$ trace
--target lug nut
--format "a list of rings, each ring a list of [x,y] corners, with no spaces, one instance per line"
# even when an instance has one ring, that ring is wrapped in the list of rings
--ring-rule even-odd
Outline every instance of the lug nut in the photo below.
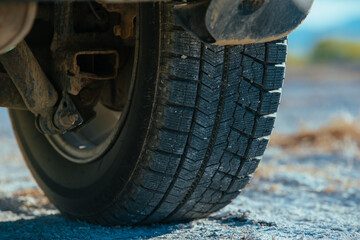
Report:
[[[66,128],[70,127],[79,119],[79,115],[77,113],[73,113],[64,111],[64,112],[61,113],[59,121],[62,126]]]

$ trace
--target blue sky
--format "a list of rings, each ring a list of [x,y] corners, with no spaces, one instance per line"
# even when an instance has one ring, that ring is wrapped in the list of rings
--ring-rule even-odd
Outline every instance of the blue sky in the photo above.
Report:
[[[310,14],[301,27],[303,29],[322,29],[332,28],[336,26],[340,26],[345,23],[353,19],[360,19],[360,0],[315,0],[314,4],[310,13]]]
[[[329,39],[339,39],[349,41],[355,41],[360,42],[360,0],[315,0],[314,4],[308,17],[304,22],[294,33],[290,34],[289,41],[289,52],[294,55],[304,56],[311,52],[318,42]]]

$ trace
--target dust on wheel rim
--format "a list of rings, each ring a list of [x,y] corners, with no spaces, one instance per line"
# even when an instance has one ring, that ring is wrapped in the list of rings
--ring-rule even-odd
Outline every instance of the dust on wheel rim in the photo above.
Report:
[[[83,164],[91,162],[99,158],[112,144],[115,140],[117,135],[121,128],[120,120],[122,119],[121,113],[107,109],[99,103],[95,108],[98,108],[97,115],[94,120],[82,128],[75,132],[69,132],[62,135],[46,135],[49,142],[54,148],[59,153],[68,160],[72,162]],[[108,122],[108,126],[104,127],[104,122]],[[95,129],[101,131],[92,131]],[[110,118],[112,114],[114,117]]]
[[[84,126],[73,132],[69,132],[61,135],[60,134],[54,135],[46,135],[46,138],[56,151],[68,160],[75,163],[83,164],[93,162],[106,152],[116,140],[124,124],[131,100],[135,77],[135,70],[137,61],[137,57],[134,58],[132,75],[130,80],[131,82],[128,91],[128,95],[127,102],[123,111],[120,112],[112,110],[104,106],[99,102],[94,109],[96,113],[96,117]],[[138,45],[137,42],[134,51],[136,56],[138,51]]]
[[[131,71],[130,77],[126,80],[130,82],[129,87],[127,90],[127,100],[124,108],[121,112],[112,110],[110,108],[106,107],[99,101],[94,110],[96,113],[96,117],[77,130],[63,134],[51,135],[45,135],[49,142],[56,151],[66,159],[74,163],[81,164],[86,164],[95,161],[108,151],[115,142],[123,127],[129,110],[132,98],[136,75],[139,49],[139,25],[136,21],[135,30],[136,28],[135,43],[131,56],[128,60],[133,65],[127,70]]]

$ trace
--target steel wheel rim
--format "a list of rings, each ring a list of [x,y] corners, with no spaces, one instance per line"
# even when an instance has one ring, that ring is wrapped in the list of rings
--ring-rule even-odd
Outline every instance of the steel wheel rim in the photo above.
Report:
[[[47,139],[54,149],[67,160],[77,164],[86,164],[96,161],[110,149],[117,139],[123,127],[130,107],[135,83],[135,78],[137,67],[139,48],[139,25],[137,20],[135,27],[136,31],[135,42],[130,60],[132,64],[131,68],[131,76],[128,80],[130,81],[129,87],[127,91],[127,100],[123,111],[114,111],[106,107],[99,102],[94,109],[97,114],[95,118],[84,126],[73,132],[69,132],[61,135],[60,134],[54,135],[45,135]],[[105,122],[108,124],[106,128],[103,127]],[[100,132],[95,131],[100,129]]]

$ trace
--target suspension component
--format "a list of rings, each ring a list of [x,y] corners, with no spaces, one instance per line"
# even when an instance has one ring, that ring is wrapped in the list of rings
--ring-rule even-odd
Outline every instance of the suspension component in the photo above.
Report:
[[[135,34],[135,23],[134,23],[136,16],[136,5],[129,3],[113,3],[106,1],[97,1],[109,12],[116,12],[121,14],[121,21],[119,25],[115,25],[113,29],[114,35],[120,37],[124,39],[134,38]]]
[[[65,63],[63,67],[68,74],[67,92],[73,95],[78,95],[80,91],[94,80],[110,80],[116,78],[118,74],[119,62],[119,53],[115,50],[84,50],[82,51],[77,51],[73,52],[69,51],[64,61]]]
[[[42,53],[33,37],[36,31],[32,32],[27,40],[31,48],[31,50],[23,39],[16,47],[0,56],[0,72],[1,86],[0,106],[28,110],[36,116],[36,126],[44,134],[60,134],[74,129],[95,116],[94,106],[100,101],[102,90],[106,84],[103,80],[110,82],[118,82],[120,60],[124,65],[124,59],[119,58],[119,51],[125,58],[129,57],[127,47],[121,47],[122,41],[129,43],[134,40],[134,21],[136,14],[136,5],[130,4],[111,4],[111,10],[107,11],[99,4],[88,3],[88,5],[70,2],[56,2],[54,6],[54,29],[52,41],[47,41],[52,52],[51,56]],[[121,26],[121,34],[114,33],[115,26]],[[110,18],[112,22],[110,26],[107,25]],[[52,64],[47,64],[46,61],[52,60]],[[4,29],[0,25],[0,34]],[[113,46],[121,46],[114,49],[110,48]],[[2,6],[0,2],[0,10],[4,10]],[[44,16],[40,12],[38,18]],[[98,47],[99,43],[103,43],[102,47]],[[17,16],[12,12],[11,17]],[[0,16],[1,21],[5,16]],[[22,35],[20,40],[26,36]],[[36,58],[40,60],[41,66]],[[46,77],[45,72],[51,80]]]
[[[22,98],[8,74],[4,73],[0,73],[0,107],[3,107],[15,109],[27,110],[26,106]]]
[[[67,93],[65,93],[59,104],[57,109],[54,115],[54,123],[56,127],[62,131],[68,131],[78,126],[83,122],[83,118],[82,117],[78,111],[75,105]]]
[[[23,40],[14,49],[7,53],[0,56],[0,61],[10,77],[22,97],[27,108],[36,115],[47,115],[55,105],[58,99],[58,95],[55,89],[44,73],[38,62],[29,48]]]

